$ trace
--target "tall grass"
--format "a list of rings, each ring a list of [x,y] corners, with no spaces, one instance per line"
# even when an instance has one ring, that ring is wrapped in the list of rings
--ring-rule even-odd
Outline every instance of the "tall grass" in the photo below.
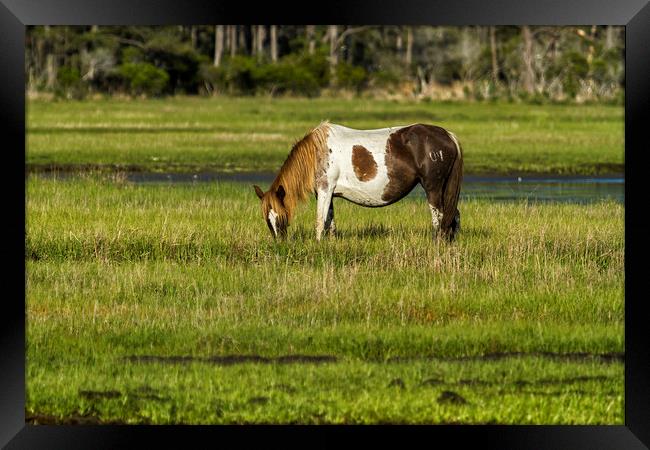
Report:
[[[339,236],[315,242],[315,201],[301,207],[285,243],[272,240],[252,187],[234,183],[136,185],[126,182],[90,177],[59,181],[30,175],[27,185],[26,261],[27,269],[28,411],[54,414],[91,413],[106,418],[163,423],[182,421],[193,423],[283,421],[313,422],[442,421],[529,423],[609,423],[622,420],[622,365],[539,362],[539,352],[606,354],[623,352],[624,207],[612,201],[579,206],[574,204],[496,203],[484,200],[461,201],[462,230],[455,244],[432,241],[429,210],[420,198],[408,198],[387,208],[367,209],[337,199],[334,206]],[[462,394],[475,400],[458,415],[444,406],[432,408],[441,390],[407,390],[397,398],[389,383],[396,377],[415,389],[432,369],[426,358],[477,356],[503,352],[530,354],[529,362],[475,363],[472,375],[497,384]],[[200,364],[180,367],[123,363],[124,356],[143,355],[208,357],[231,354],[278,356],[290,354],[334,355],[340,362],[322,370],[313,367],[213,368]],[[537,395],[515,387],[507,393],[512,409],[497,409],[499,369],[513,382],[533,375],[536,364],[547,379],[571,372],[586,376],[579,389],[551,398],[546,383]],[[172,404],[154,402],[120,407],[113,401],[89,402],[79,398],[78,390],[97,388],[129,391],[137,378],[170,394]],[[243,378],[256,389],[303,380],[291,397],[246,393],[237,381]],[[236,400],[247,395],[271,397],[268,407]],[[442,367],[442,378],[455,379],[453,374],[466,365],[458,362]],[[351,394],[341,395],[334,377],[347,377]],[[414,358],[415,363],[379,368],[393,358]],[[311,398],[320,405],[320,411],[295,406]],[[209,405],[221,398],[221,417]],[[541,413],[525,416],[531,405],[539,405]],[[590,416],[577,412],[588,407],[598,412]],[[220,388],[213,386],[216,369]]]

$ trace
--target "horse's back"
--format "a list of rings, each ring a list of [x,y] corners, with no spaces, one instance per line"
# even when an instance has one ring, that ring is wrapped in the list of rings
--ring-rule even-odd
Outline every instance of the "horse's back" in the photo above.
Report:
[[[354,129],[336,124],[330,124],[328,139],[329,152],[327,165],[330,169],[330,182],[335,186],[333,195],[345,198],[360,205],[376,207],[391,204],[407,195],[419,181],[427,189],[438,189],[443,185],[457,154],[456,142],[450,133],[438,126],[418,123],[409,125],[366,130]]]
[[[427,189],[438,189],[443,185],[458,152],[455,137],[441,127],[419,123],[410,125],[366,130],[359,130],[336,124],[329,124],[328,145],[328,160],[326,165],[329,169],[329,183],[335,187],[333,194],[364,206],[383,206],[393,203],[408,194],[419,181]]]

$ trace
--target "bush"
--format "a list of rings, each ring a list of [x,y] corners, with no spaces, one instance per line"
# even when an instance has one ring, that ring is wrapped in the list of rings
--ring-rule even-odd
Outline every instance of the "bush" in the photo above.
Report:
[[[275,63],[263,65],[259,67],[256,80],[260,85],[260,88],[268,91],[280,93],[289,93],[310,96],[315,96],[320,93],[320,89],[326,86],[329,81],[329,66],[325,56],[320,55],[288,55],[280,59]]]
[[[204,88],[204,92],[211,93],[216,90],[223,89],[226,84],[225,81],[225,75],[224,70],[211,64],[204,64],[200,66],[198,77]]]
[[[574,99],[577,95],[580,89],[580,80],[586,78],[589,72],[589,63],[584,55],[575,51],[566,53],[562,58],[562,64],[565,75],[562,83],[564,91],[568,97]]]
[[[76,67],[62,66],[57,73],[57,86],[55,92],[57,96],[72,98],[81,98],[85,95],[86,87],[82,81],[80,73]]]
[[[186,43],[179,42],[177,36],[172,33],[162,33],[148,42],[145,47],[146,62],[148,62],[163,70],[167,74],[169,89],[176,94],[193,93],[197,92],[199,84],[199,71],[200,65],[208,60],[206,56],[198,54],[196,50]]]
[[[220,67],[205,65],[201,67],[200,77],[203,82],[209,84],[213,90],[235,94],[251,95],[259,92],[288,93],[310,96],[318,95],[321,88],[328,84],[328,67],[327,60],[317,55],[307,56],[288,55],[274,63],[262,63],[251,57],[243,56],[237,56],[226,59]]]
[[[260,89],[276,93],[284,93],[288,92],[310,96],[318,95],[320,88],[315,78],[309,71],[304,68],[299,66],[294,66],[284,63],[266,65],[259,68],[257,74],[258,85]]]
[[[151,96],[157,96],[163,93],[168,86],[169,76],[164,70],[160,69],[149,63],[125,63],[120,66],[119,71],[120,75],[126,83],[131,94],[136,95],[144,94]]]
[[[127,47],[122,50],[122,61],[125,63],[138,63],[144,61],[144,51],[136,47]]]
[[[223,80],[223,84],[222,88],[230,93],[235,93],[250,94],[254,92],[256,82],[255,78],[256,64],[253,58],[242,56],[236,56],[227,60],[220,69],[223,73],[217,78]]]
[[[362,67],[356,66],[346,63],[338,63],[336,70],[337,86],[340,87],[352,89],[359,91],[364,87],[367,81],[368,77],[366,70]]]
[[[59,86],[65,88],[69,88],[79,83],[81,80],[80,72],[77,68],[64,66],[60,68],[57,74],[57,79]]]
[[[406,78],[406,74],[398,69],[392,68],[387,68],[389,69],[380,70],[372,72],[367,76],[371,79],[375,87],[382,88],[394,87],[398,85],[402,81]]]

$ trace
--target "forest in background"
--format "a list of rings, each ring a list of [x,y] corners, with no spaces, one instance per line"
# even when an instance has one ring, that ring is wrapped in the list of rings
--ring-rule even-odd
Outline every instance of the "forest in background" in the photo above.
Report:
[[[174,95],[294,95],[300,96],[339,95],[359,95],[384,98],[491,100],[501,99],[540,102],[578,102],[601,101],[622,103],[624,92],[624,28],[612,26],[478,26],[456,27],[408,26],[354,26],[202,25],[195,26],[29,26],[26,35],[26,87],[29,96],[77,99],[98,96],[152,97]]]

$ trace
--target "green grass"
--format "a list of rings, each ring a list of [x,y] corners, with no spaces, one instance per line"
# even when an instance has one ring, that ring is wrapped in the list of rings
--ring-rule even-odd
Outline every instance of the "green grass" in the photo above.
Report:
[[[56,102],[30,101],[27,106],[27,163],[31,170],[41,170],[54,167],[83,169],[93,167],[156,171],[263,170],[275,171],[280,167],[294,142],[325,118],[354,128],[376,128],[420,122],[438,124],[456,133],[464,147],[466,173],[523,173],[596,174],[622,172],[624,168],[624,111],[622,106],[604,105],[537,105],[494,103],[401,102],[358,99],[184,98],[159,100],[113,100]]]
[[[624,206],[610,201],[586,205],[565,204],[501,203],[475,200],[460,202],[463,229],[457,242],[449,244],[430,240],[430,214],[422,199],[409,197],[387,208],[370,209],[335,200],[338,237],[317,243],[314,238],[315,203],[312,199],[299,212],[284,244],[271,239],[252,188],[234,183],[133,185],[111,177],[84,177],[63,181],[30,176],[27,183],[27,415],[35,423],[81,420],[138,423],[623,423],[624,367],[620,359],[599,358],[624,352]],[[330,356],[332,361],[320,363],[256,363],[218,364],[215,356],[242,355],[276,358],[291,355]],[[445,402],[445,390],[458,394],[466,403]],[[159,356],[162,362],[133,361],[132,356]],[[580,353],[573,359],[561,355]]]

